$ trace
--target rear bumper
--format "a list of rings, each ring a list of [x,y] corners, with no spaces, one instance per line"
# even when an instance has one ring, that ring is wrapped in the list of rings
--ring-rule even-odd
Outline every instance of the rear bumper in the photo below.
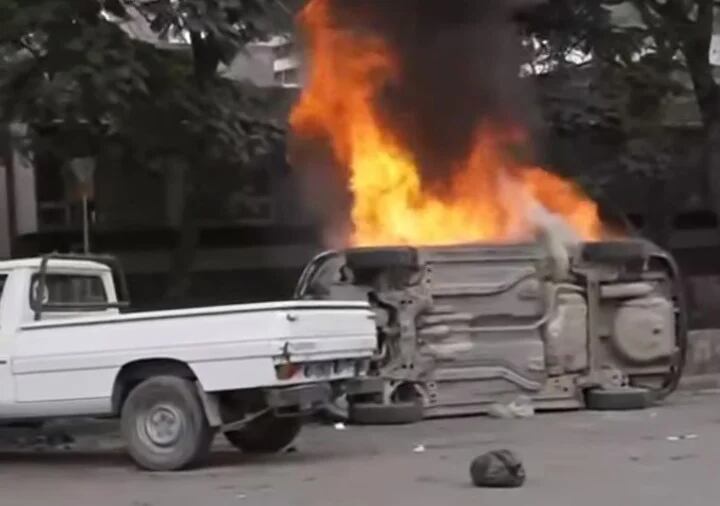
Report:
[[[297,411],[301,413],[311,412],[330,401],[332,397],[332,389],[329,383],[314,383],[281,388],[277,388],[265,390],[264,394],[267,405],[272,409],[286,411]]]

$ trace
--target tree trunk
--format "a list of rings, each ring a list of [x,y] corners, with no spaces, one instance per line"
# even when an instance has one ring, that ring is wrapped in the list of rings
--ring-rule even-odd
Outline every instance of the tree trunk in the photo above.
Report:
[[[667,247],[669,243],[671,228],[671,216],[669,210],[668,203],[671,196],[669,195],[667,181],[663,178],[653,178],[648,181],[647,186],[648,191],[646,197],[647,206],[645,230],[648,237],[661,247]]]
[[[688,64],[691,74],[695,91],[697,104],[700,109],[703,121],[705,173],[710,204],[716,215],[720,218],[720,88],[715,82],[708,56],[709,44],[703,48],[694,48],[695,54],[687,53]]]
[[[190,290],[192,270],[200,237],[200,229],[197,219],[197,198],[191,181],[186,181],[183,194],[182,213],[177,235],[177,242],[173,253],[173,257],[164,298],[167,304],[174,306],[182,305],[183,301],[188,295]]]
[[[200,229],[197,215],[199,187],[200,182],[198,172],[207,165],[202,157],[206,150],[206,143],[200,133],[196,148],[199,158],[191,161],[185,171],[184,190],[183,195],[184,199],[177,244],[174,252],[172,265],[164,298],[167,303],[175,306],[183,304],[183,300],[187,298],[191,287],[192,270],[195,260],[200,237]],[[199,32],[191,31],[191,43],[196,84],[200,93],[204,93],[208,82],[212,79],[215,74],[219,60],[214,37],[210,35],[204,39]]]
[[[675,28],[693,85],[696,101],[702,118],[705,143],[704,147],[705,175],[710,207],[720,219],[720,88],[714,78],[712,65],[710,64],[709,55],[713,32],[714,17],[713,0],[698,0],[697,22],[690,20],[678,0],[668,0],[664,11],[661,10],[667,22]]]

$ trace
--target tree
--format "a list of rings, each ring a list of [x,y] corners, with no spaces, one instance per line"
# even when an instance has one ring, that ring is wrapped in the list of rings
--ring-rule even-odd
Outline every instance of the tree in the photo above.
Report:
[[[658,191],[663,189],[670,169],[669,161],[673,146],[662,124],[663,107],[685,93],[692,93],[702,114],[706,151],[706,173],[709,178],[712,202],[720,212],[720,157],[718,145],[720,115],[718,87],[714,80],[708,56],[713,29],[713,0],[550,0],[520,16],[530,38],[535,41],[536,56],[543,65],[542,71],[575,79],[583,71],[590,75],[584,93],[574,103],[551,98],[546,103],[549,114],[557,127],[573,128],[578,123],[599,125],[617,133],[625,139],[626,149],[613,176],[638,172]],[[655,209],[649,214],[657,218],[662,209]],[[660,217],[657,225],[662,228],[664,218]]]
[[[664,2],[648,0],[635,0],[635,4],[642,14],[654,37],[670,39],[679,50],[683,61],[692,82],[696,101],[701,115],[705,140],[705,172],[711,205],[717,216],[720,216],[720,88],[714,77],[709,58],[714,26],[714,0],[668,0]]]
[[[250,86],[221,79],[218,74],[219,64],[228,62],[250,41],[263,37],[286,13],[278,13],[276,0],[36,0],[0,0],[0,119],[0,123],[22,122],[30,125],[30,146],[36,148],[43,139],[38,133],[44,125],[53,124],[64,134],[54,138],[63,140],[49,147],[60,159],[78,156],[107,156],[110,152],[154,171],[180,167],[184,174],[184,200],[180,233],[166,296],[176,298],[184,295],[198,237],[196,206],[204,181],[215,167],[225,164],[246,165],[282,135],[282,129],[265,118],[261,101]],[[130,36],[123,24],[146,22],[157,36],[157,41],[144,41]],[[188,42],[162,48],[159,43],[173,39]]]

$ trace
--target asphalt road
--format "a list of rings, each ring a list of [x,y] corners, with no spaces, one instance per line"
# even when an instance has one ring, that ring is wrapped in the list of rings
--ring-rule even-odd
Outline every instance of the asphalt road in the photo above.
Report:
[[[603,413],[593,412],[542,414],[526,420],[495,420],[482,417],[432,421],[408,427],[349,427],[344,431],[328,427],[309,427],[297,442],[296,451],[265,458],[248,458],[228,448],[220,441],[209,468],[181,473],[144,474],[132,466],[113,437],[79,439],[75,449],[44,451],[4,449],[0,454],[0,503],[4,506],[217,506],[224,505],[311,506],[444,506],[486,504],[495,506],[564,505],[715,505],[720,494],[720,393],[685,395],[675,397],[668,405],[647,411]],[[513,490],[476,489],[469,485],[468,465],[473,456],[494,448],[509,448],[518,452],[525,462],[528,478],[524,487]]]

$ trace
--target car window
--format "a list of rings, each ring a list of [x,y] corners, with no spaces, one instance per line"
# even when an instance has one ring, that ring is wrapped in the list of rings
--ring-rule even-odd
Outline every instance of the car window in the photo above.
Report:
[[[45,288],[41,296],[38,292],[39,288],[39,275],[33,275],[31,294],[31,300],[33,305],[39,300],[46,304],[94,304],[107,302],[107,296],[101,276],[87,275],[47,274],[45,280]]]

